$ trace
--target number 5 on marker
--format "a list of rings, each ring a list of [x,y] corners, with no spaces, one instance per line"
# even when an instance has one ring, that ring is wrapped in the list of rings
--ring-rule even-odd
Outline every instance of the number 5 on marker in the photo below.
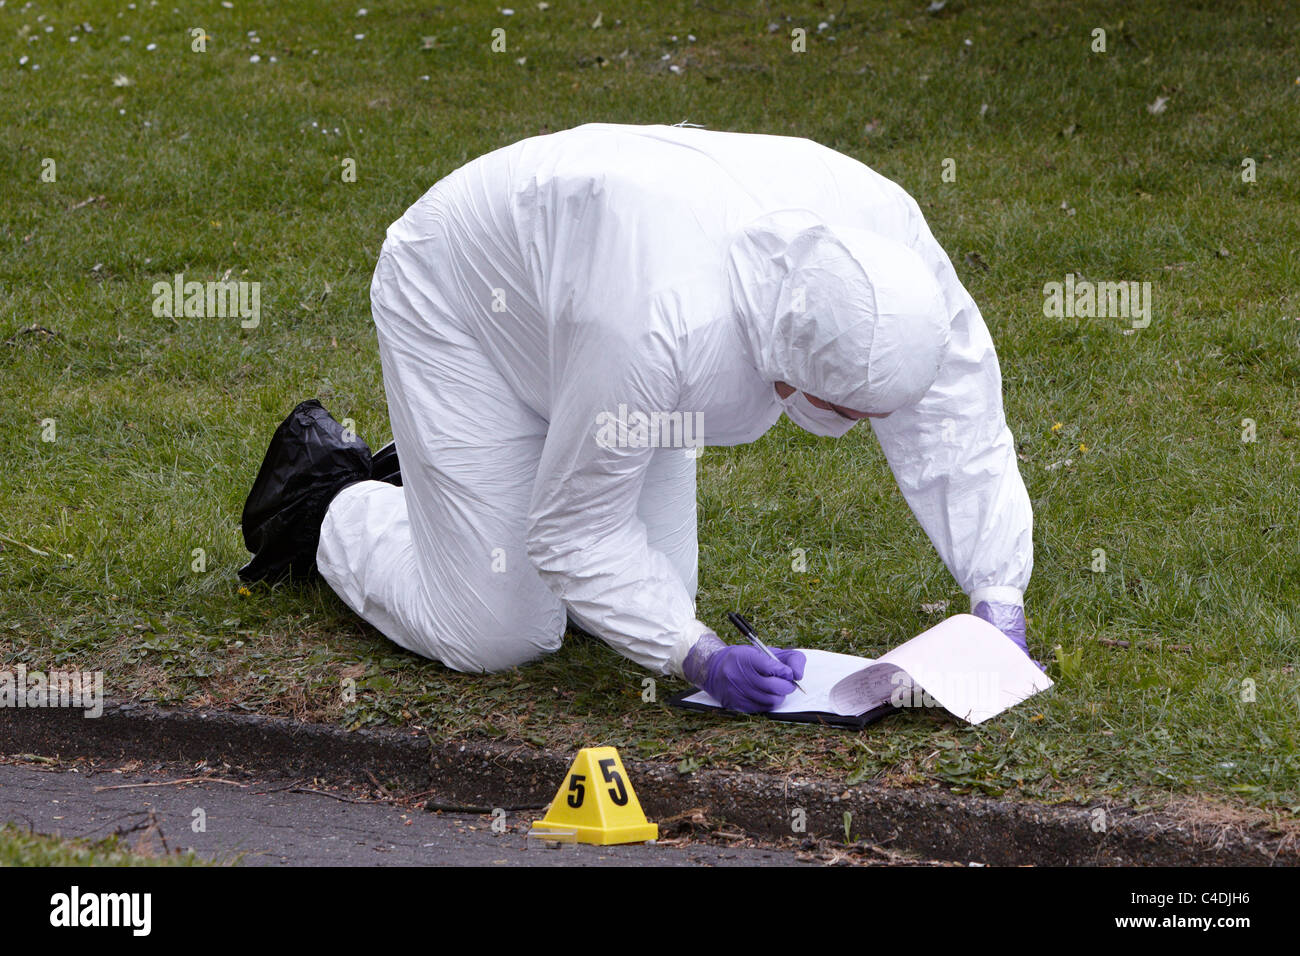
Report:
[[[605,781],[615,785],[609,789],[610,797],[614,804],[621,807],[628,804],[628,795],[621,776],[615,766],[615,758],[599,759],[599,766]]]
[[[567,801],[568,806],[575,809],[581,807],[583,802],[585,791],[584,781],[586,775],[578,774],[573,774],[570,779],[569,790]]]

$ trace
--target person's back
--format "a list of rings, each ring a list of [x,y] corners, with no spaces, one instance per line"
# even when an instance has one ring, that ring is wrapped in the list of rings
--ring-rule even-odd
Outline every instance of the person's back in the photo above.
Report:
[[[635,336],[648,327],[650,298],[676,286],[708,286],[724,273],[727,249],[745,225],[778,209],[803,209],[829,223],[868,229],[907,243],[916,236],[911,200],[901,188],[857,161],[806,139],[681,127],[587,124],[570,130],[529,138],[482,156],[446,176],[389,228],[387,245],[422,258],[427,279],[447,300],[446,317],[476,338],[523,402],[544,418],[549,418],[553,382],[548,362],[555,325],[576,322],[633,322],[624,332]],[[719,298],[684,319],[695,328],[716,320],[729,303]]]

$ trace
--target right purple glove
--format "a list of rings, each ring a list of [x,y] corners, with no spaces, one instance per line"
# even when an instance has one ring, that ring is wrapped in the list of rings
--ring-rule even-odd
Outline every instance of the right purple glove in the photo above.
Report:
[[[793,681],[802,679],[806,657],[798,650],[772,648],[780,663],[752,645],[727,645],[712,633],[707,633],[696,642],[683,663],[683,672],[687,679],[705,691],[726,708],[746,713],[770,711],[777,706],[795,689]]]
[[[1023,606],[993,602],[980,601],[972,613],[996,627],[1033,661],[1042,671],[1046,672],[1046,666],[1032,657],[1027,645],[1027,627]]]

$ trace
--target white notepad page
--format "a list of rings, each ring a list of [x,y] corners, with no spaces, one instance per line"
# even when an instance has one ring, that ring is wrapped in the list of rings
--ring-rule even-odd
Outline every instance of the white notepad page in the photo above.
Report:
[[[878,660],[819,650],[804,650],[807,660],[804,677],[800,681],[807,693],[795,690],[772,713],[820,712],[848,717],[863,714],[887,698],[901,706],[931,706],[936,703],[953,715],[974,725],[984,722],[1038,692],[1050,688],[1053,682],[1014,644],[996,628],[974,615],[962,614],[951,617],[883,655]],[[703,690],[686,698],[687,702],[720,708],[720,704]]]

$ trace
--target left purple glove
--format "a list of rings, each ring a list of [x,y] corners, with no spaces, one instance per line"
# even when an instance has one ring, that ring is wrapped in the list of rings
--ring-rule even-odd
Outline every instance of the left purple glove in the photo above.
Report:
[[[972,613],[996,627],[1029,657],[1040,669],[1046,672],[1046,666],[1034,659],[1027,646],[1027,627],[1023,606],[1017,605],[980,601]]]
[[[753,645],[728,645],[711,632],[703,635],[692,648],[683,663],[684,676],[728,709],[749,713],[770,711],[777,706],[795,689],[794,682],[803,676],[806,659],[802,652],[791,649],[772,648],[776,661]]]

